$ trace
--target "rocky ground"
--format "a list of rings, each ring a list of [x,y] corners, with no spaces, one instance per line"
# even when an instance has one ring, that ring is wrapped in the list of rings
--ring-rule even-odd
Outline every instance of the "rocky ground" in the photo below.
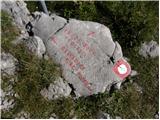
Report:
[[[37,8],[37,2],[29,2],[25,3],[20,1],[14,2],[8,1],[2,2],[2,18],[1,62],[1,74],[2,78],[1,83],[1,106],[2,118],[99,118],[99,119],[103,118],[107,119],[114,118],[118,119],[123,118],[159,118],[159,112],[158,108],[159,100],[158,96],[159,80],[158,68],[159,64],[158,59],[159,54],[158,35],[158,2],[74,2],[46,2],[50,13],[54,13],[48,18],[48,24],[42,25],[42,22],[45,18],[42,13],[38,13],[30,14],[30,12],[40,10],[40,6]],[[69,67],[67,67],[60,62],[56,62],[62,57],[57,48],[48,48],[53,46],[49,43],[45,42],[49,29],[56,30],[53,35],[65,42],[60,28],[65,28],[64,24],[69,28],[75,32],[76,27],[75,23],[78,23],[80,28],[78,34],[85,29],[90,28],[96,31],[96,26],[102,25],[109,27],[110,31],[105,27],[100,32],[101,36],[97,36],[96,40],[90,45],[94,46],[99,53],[96,53],[94,59],[80,59],[89,68],[84,72],[89,79],[93,86],[96,86],[92,94],[88,96],[85,89],[81,84],[81,82],[75,83],[76,78]],[[128,77],[122,82],[110,72],[110,68],[105,66],[109,66],[110,61],[105,64],[109,57],[102,55],[111,53],[113,41],[117,41],[117,50],[115,49],[113,56],[114,60],[122,58],[131,64],[132,71],[129,77]],[[32,34],[31,26],[26,27],[26,24],[30,21],[35,27]],[[96,76],[90,74],[101,68],[100,72],[95,72]],[[94,23],[79,21],[81,20],[88,21],[94,21],[99,23]],[[83,39],[91,40],[84,35],[81,35]],[[43,29],[45,25],[49,25],[47,30]],[[78,20],[68,20],[68,18],[74,18]],[[105,43],[105,36],[109,41]],[[53,22],[54,29],[52,27],[52,18],[54,23]],[[66,33],[68,34],[68,29],[65,29]],[[52,42],[58,42],[53,39],[52,38]],[[36,22],[35,20],[39,20],[41,22]],[[109,80],[106,82],[100,80],[104,80]],[[93,61],[95,64],[90,65]],[[97,56],[101,53],[101,57]],[[77,94],[81,92],[81,96]],[[98,40],[98,43],[93,43]],[[93,65],[97,66],[94,69]],[[64,9],[61,9],[62,5]],[[72,49],[76,53],[77,52]]]

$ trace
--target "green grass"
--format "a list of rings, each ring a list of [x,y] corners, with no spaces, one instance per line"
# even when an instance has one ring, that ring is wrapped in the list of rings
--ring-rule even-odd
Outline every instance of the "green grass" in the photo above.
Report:
[[[59,116],[62,118],[70,117],[69,113],[70,111],[69,106],[72,102],[69,97],[68,99],[62,100],[61,99],[49,102],[43,98],[40,94],[40,90],[45,87],[48,87],[50,83],[54,82],[58,76],[61,76],[61,70],[59,66],[60,65],[55,64],[51,59],[47,60],[43,59],[39,59],[34,55],[28,51],[26,47],[22,44],[16,45],[16,46],[11,43],[18,35],[18,29],[13,25],[11,21],[12,21],[8,14],[2,11],[1,15],[2,23],[2,41],[1,39],[2,47],[2,51],[11,53],[18,61],[18,64],[15,76],[2,76],[3,81],[2,84],[2,89],[4,89],[10,84],[9,79],[12,78],[17,78],[17,80],[13,86],[14,91],[19,94],[19,98],[14,98],[16,102],[15,103],[15,107],[9,111],[2,111],[2,118],[12,118],[16,117],[16,114],[22,110],[29,112],[31,118],[45,118],[49,117],[52,112],[54,112]],[[62,113],[63,114],[58,114],[58,113]]]
[[[123,118],[154,118],[155,113],[159,111],[158,105],[159,105],[159,70],[158,67],[159,67],[158,57],[145,59],[142,56],[138,55],[138,51],[142,42],[154,40],[158,42],[159,36],[158,36],[158,2],[154,1],[147,2],[141,1],[141,2],[82,2],[82,1],[77,2],[54,2],[52,1],[50,2],[48,1],[46,3],[50,11],[58,12],[61,16],[66,18],[75,18],[80,20],[91,20],[92,21],[98,22],[107,26],[110,28],[114,40],[118,41],[122,47],[123,53],[125,57],[129,58],[132,69],[138,71],[139,75],[132,78],[127,78],[127,80],[123,83],[122,88],[120,90],[114,90],[111,93],[102,93],[97,95],[93,95],[89,97],[82,97],[76,100],[73,100],[73,98],[61,98],[53,101],[47,101],[40,96],[39,91],[42,88],[48,85],[51,82],[49,78],[52,78],[52,74],[59,74],[59,67],[58,70],[55,70],[57,67],[56,65],[49,61],[41,61],[32,55],[27,55],[28,53],[23,49],[23,45],[13,49],[10,47],[10,42],[12,40],[17,36],[17,30],[15,30],[15,27],[11,27],[11,19],[5,14],[2,14],[2,50],[11,52],[16,58],[20,60],[22,66],[20,66],[21,69],[18,70],[18,78],[20,80],[17,82],[14,88],[20,94],[20,99],[17,99],[16,106],[12,110],[6,113],[2,112],[2,118],[13,118],[17,112],[23,109],[27,111],[31,114],[31,118],[48,118],[49,115],[54,112],[59,118],[72,118],[75,115],[71,114],[71,111],[77,116],[77,118],[96,118],[98,111],[109,113],[112,117],[119,116]],[[27,5],[32,12],[38,9],[36,7],[38,3],[36,2],[27,2]],[[133,83],[136,83],[142,88],[142,93],[139,92]],[[133,83],[129,82],[133,80]],[[50,71],[54,69],[55,71]],[[21,51],[23,51],[23,55]],[[24,63],[23,61],[27,61]]]

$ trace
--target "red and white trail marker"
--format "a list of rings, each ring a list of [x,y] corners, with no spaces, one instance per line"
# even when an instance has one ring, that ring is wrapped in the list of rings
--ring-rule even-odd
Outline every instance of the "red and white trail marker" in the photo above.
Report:
[[[128,62],[123,59],[119,59],[121,60],[118,60],[115,64],[112,69],[115,73],[117,75],[122,79],[126,78],[131,72],[131,68]]]

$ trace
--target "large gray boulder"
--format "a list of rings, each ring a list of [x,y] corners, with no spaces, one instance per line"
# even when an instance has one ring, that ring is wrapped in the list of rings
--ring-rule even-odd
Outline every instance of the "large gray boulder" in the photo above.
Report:
[[[16,94],[14,90],[13,91],[13,86],[15,82],[15,78],[11,76],[15,76],[16,70],[16,65],[18,65],[18,62],[16,58],[9,53],[2,52],[1,55],[1,69],[2,73],[1,71],[2,78],[1,83],[3,86],[3,90],[1,87],[0,91],[1,95],[0,93],[1,101],[1,110],[5,111],[10,109],[14,107],[15,103],[15,100],[13,98],[15,95]],[[2,79],[4,78],[2,77],[9,77],[7,78],[12,77],[9,79],[7,79],[7,81]],[[7,82],[7,85],[6,83],[4,87],[4,82]]]
[[[105,90],[110,88],[114,84],[121,82],[123,80],[117,76],[113,70],[113,66],[119,59],[123,59],[122,51],[120,45],[112,40],[112,37],[109,29],[105,26],[101,24],[93,22],[76,20],[75,19],[65,20],[65,19],[55,15],[51,16],[51,17],[43,13],[36,12],[35,16],[37,16],[35,20],[32,23],[34,27],[33,30],[35,35],[41,37],[46,47],[47,52],[52,59],[62,66],[63,73],[63,77],[68,81],[68,83],[72,84],[74,88],[76,96],[86,96],[99,93],[100,92],[105,92]]]

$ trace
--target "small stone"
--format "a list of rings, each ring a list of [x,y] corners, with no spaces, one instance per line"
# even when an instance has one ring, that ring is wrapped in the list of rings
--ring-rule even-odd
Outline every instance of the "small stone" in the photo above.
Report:
[[[159,119],[159,112],[155,114],[155,119]]]
[[[14,75],[15,73],[17,63],[17,59],[15,58],[9,53],[2,52],[1,55],[1,67],[2,75]]]
[[[3,102],[2,100],[1,109],[4,110],[9,110],[9,109],[14,107],[14,100],[12,99],[8,100],[10,99],[5,98]]]
[[[15,92],[13,88],[13,84],[14,84],[12,80],[12,79],[8,81],[10,83],[5,85],[7,86],[2,86],[2,87],[0,90],[1,95],[0,93],[1,100],[1,110],[5,111],[10,109],[14,107],[15,103],[15,100],[13,99]],[[1,80],[2,83],[5,81]]]
[[[97,118],[98,119],[112,119],[109,114],[101,111],[99,113],[98,111]]]
[[[52,113],[49,119],[58,119],[58,116],[54,113]]]
[[[19,98],[19,96],[16,92],[14,95],[16,98]]]
[[[22,111],[18,113],[15,119],[29,119],[30,118],[30,114],[22,110]]]
[[[130,76],[133,77],[138,75],[138,72],[134,70],[132,70]]]
[[[158,56],[159,56],[159,46],[156,41],[153,41],[153,40],[147,43],[148,42],[145,42],[143,43],[139,51],[139,54],[146,58],[150,56],[150,57],[154,58]]]
[[[40,40],[42,39],[37,36],[28,36],[30,37],[26,37],[23,41],[23,43],[27,46],[28,50],[35,54],[36,55],[40,58],[42,58],[46,51],[45,45],[44,44],[42,40]]]
[[[122,82],[120,82],[114,85],[115,89],[118,89],[118,91],[121,87]]]
[[[44,59],[47,60],[49,60],[49,56],[48,55],[44,55]]]
[[[69,96],[71,92],[71,88],[69,86],[66,82],[64,82],[62,78],[57,78],[59,79],[55,80],[55,82],[50,84],[48,88],[45,88],[40,91],[41,95],[45,98],[49,100],[57,99],[57,98],[61,97],[65,97]]]
[[[23,30],[22,29],[21,34],[25,34],[25,31]]]
[[[136,89],[136,91],[140,92],[142,95],[143,91],[143,88],[136,83],[133,83],[133,84]]]

